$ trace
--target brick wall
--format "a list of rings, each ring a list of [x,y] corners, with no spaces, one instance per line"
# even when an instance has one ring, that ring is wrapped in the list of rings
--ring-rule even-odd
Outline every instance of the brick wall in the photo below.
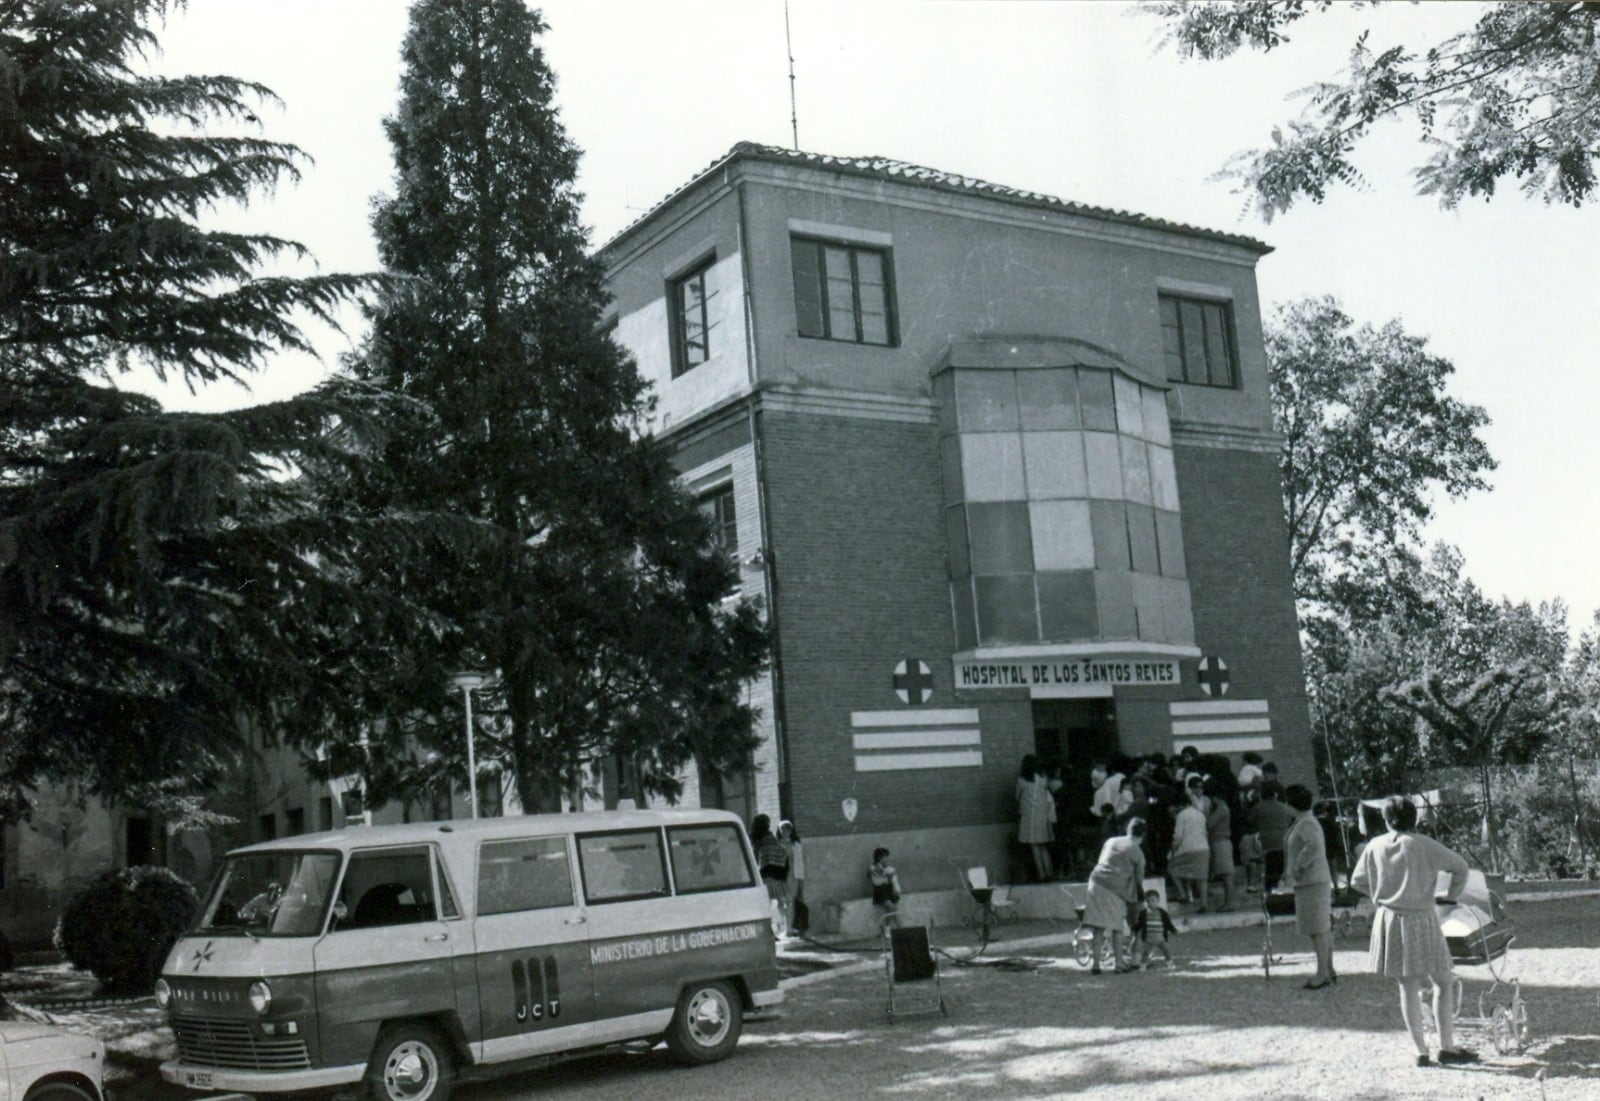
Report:
[[[1175,452],[1197,643],[1203,653],[1220,655],[1228,664],[1231,698],[1269,700],[1274,747],[1267,757],[1277,762],[1284,782],[1315,782],[1304,672],[1290,574],[1288,540],[1276,454],[1270,452],[1180,445]]]
[[[981,716],[983,767],[855,773],[849,713],[856,710],[912,710],[893,692],[892,671],[901,659],[922,659],[932,668],[934,689],[924,708],[978,707],[977,699],[954,697],[950,657],[953,647],[936,425],[768,411],[763,414],[762,438],[765,451],[787,725],[790,790],[798,827],[808,836],[990,823],[1010,818],[1010,780],[1019,756],[1033,747],[1028,702],[984,704]],[[855,797],[860,810],[854,823],[844,820],[840,801]]]

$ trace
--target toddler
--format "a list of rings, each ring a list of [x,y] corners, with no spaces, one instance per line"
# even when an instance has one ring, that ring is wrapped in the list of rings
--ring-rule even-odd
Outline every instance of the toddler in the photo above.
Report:
[[[1145,895],[1145,902],[1134,921],[1132,931],[1140,947],[1140,968],[1148,967],[1152,954],[1158,952],[1169,967],[1174,963],[1167,938],[1176,935],[1177,931],[1167,910],[1161,906],[1160,892],[1150,889]]]

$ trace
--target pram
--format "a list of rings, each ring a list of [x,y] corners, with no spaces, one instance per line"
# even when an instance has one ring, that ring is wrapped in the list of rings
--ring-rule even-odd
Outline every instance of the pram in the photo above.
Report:
[[[1093,938],[1094,930],[1083,924],[1087,902],[1087,883],[1067,883],[1061,885],[1061,890],[1067,895],[1074,910],[1078,924],[1074,932],[1074,957],[1080,966],[1087,968],[1094,964]],[[1119,966],[1126,966],[1133,960],[1133,946],[1131,933],[1125,922],[1123,927],[1125,950],[1124,960],[1119,961],[1116,955],[1113,938],[1109,935],[1102,937],[1099,963],[1104,968],[1113,969]]]
[[[1516,934],[1515,925],[1504,912],[1502,898],[1490,889],[1482,871],[1469,871],[1467,885],[1455,903],[1438,898],[1439,920],[1455,967],[1486,966],[1492,983],[1476,995],[1477,1016],[1464,1015],[1464,984],[1457,976],[1448,995],[1453,998],[1456,1026],[1483,1031],[1500,1054],[1518,1053],[1527,1043],[1529,1032],[1527,1007],[1520,994],[1520,980],[1505,976],[1506,959]],[[1425,1020],[1430,1029],[1435,1027],[1431,1013],[1425,1006]],[[1509,992],[1509,1003],[1495,999],[1504,992]]]

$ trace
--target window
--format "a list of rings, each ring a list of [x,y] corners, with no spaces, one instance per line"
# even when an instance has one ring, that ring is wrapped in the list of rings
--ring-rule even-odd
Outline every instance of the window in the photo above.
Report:
[[[748,763],[722,772],[701,760],[697,762],[699,775],[699,806],[703,808],[729,810],[748,822],[756,812],[752,765]]]
[[[259,816],[259,839],[264,841],[273,840],[277,835],[275,814],[270,813]]]
[[[733,487],[729,484],[700,497],[698,503],[699,510],[706,516],[712,527],[713,544],[731,561],[737,563],[739,547]]]
[[[592,904],[664,896],[669,894],[660,832],[656,830],[634,830],[582,835],[578,838],[578,851],[586,898]]]
[[[895,343],[889,253],[878,249],[795,238],[791,242],[798,329],[800,336],[887,346]]]
[[[418,923],[437,920],[439,916],[434,904],[433,860],[428,847],[355,853],[351,856],[339,896],[335,928],[343,930]]]
[[[503,816],[503,777],[501,772],[496,769],[479,773],[477,783],[478,804],[477,813],[479,818],[495,818]]]
[[[487,915],[568,906],[574,902],[567,848],[563,836],[485,843],[480,850],[478,900],[478,914]]]
[[[289,836],[298,835],[305,832],[305,814],[303,808],[291,808],[286,811],[286,822],[285,833]]]
[[[1235,389],[1238,385],[1230,311],[1228,303],[1162,296],[1159,301],[1167,376],[1170,381]]]
[[[711,327],[710,300],[713,292],[709,286],[708,275],[714,262],[713,256],[688,273],[669,284],[669,317],[672,345],[672,374],[674,379],[709,359],[709,335]]]
[[[668,832],[674,880],[680,894],[754,886],[756,881],[745,854],[745,849],[738,828],[731,824],[710,825],[672,828]]]
[[[318,800],[318,828],[325,831],[334,829],[333,812],[333,799],[329,796],[321,796]]]

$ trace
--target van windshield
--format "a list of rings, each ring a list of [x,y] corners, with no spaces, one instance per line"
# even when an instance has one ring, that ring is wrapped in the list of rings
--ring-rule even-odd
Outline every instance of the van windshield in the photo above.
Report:
[[[203,911],[196,932],[221,934],[240,933],[256,936],[311,936],[320,933],[339,866],[339,853],[276,851],[228,856]]]

